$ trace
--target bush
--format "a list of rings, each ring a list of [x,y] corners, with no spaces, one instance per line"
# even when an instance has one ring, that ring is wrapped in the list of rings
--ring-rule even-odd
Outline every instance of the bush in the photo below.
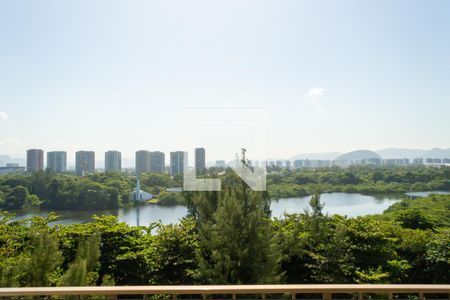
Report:
[[[162,191],[159,195],[159,204],[164,205],[184,205],[185,203],[184,198],[181,193],[171,192]]]

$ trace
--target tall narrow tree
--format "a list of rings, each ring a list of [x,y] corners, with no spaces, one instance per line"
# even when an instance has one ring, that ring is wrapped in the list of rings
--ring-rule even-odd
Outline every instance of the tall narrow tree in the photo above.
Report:
[[[62,285],[67,286],[83,286],[88,285],[94,283],[98,278],[98,273],[94,271],[99,266],[100,248],[99,250],[100,239],[96,236],[91,236],[84,240],[80,241],[80,244],[76,256],[75,260],[70,264],[68,270],[63,276],[61,281]]]
[[[28,257],[24,259],[23,266],[26,272],[26,284],[29,286],[49,286],[51,283],[51,275],[62,261],[62,255],[58,247],[58,240],[47,231],[43,230],[33,235],[31,245],[31,251]]]
[[[197,214],[199,235],[202,252],[199,255],[199,261],[200,273],[204,276],[203,280],[209,283],[218,284],[242,284],[275,283],[280,280],[279,264],[280,260],[269,216],[267,212],[267,198],[265,193],[252,191],[239,177],[234,174],[228,173],[222,192],[197,193],[193,198],[193,203]],[[244,150],[242,160],[246,164],[245,151]]]

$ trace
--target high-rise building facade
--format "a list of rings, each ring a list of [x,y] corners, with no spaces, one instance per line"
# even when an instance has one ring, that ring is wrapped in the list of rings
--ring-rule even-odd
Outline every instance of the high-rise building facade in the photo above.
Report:
[[[433,161],[434,164],[441,164],[442,162],[443,161],[439,158],[434,158]]]
[[[6,166],[0,166],[0,175],[13,174],[21,173],[25,172],[25,167],[22,167],[18,165],[20,164],[11,163],[7,163]]]
[[[305,159],[303,164],[304,168],[313,168],[313,161],[309,159]]]
[[[186,152],[180,151],[170,152],[170,167],[171,175],[173,175],[182,174],[184,170],[184,164],[185,166],[185,163],[187,168],[188,157],[188,153]]]
[[[44,170],[44,154],[43,150],[39,149],[30,149],[28,150],[27,151],[27,163],[26,170],[29,172],[33,172],[40,171]]]
[[[80,151],[76,152],[76,174],[80,176],[82,176],[88,173],[94,173],[95,171],[95,152],[93,151]]]
[[[151,151],[141,150],[136,152],[135,159],[135,170],[136,174],[139,174],[146,173],[150,172],[150,157]]]
[[[196,174],[201,174],[205,172],[206,170],[206,160],[205,149],[203,148],[195,148],[195,164]]]
[[[53,151],[47,153],[47,170],[54,173],[61,173],[66,172],[67,168],[67,156],[66,152],[62,151]]]
[[[423,158],[415,158],[413,161],[414,164],[419,165],[423,165],[424,163],[424,162]]]
[[[217,168],[225,168],[226,166],[226,162],[223,160],[217,160],[215,164]]]
[[[287,160],[286,162],[285,160],[285,166],[287,169],[291,169],[291,161]]]
[[[304,167],[304,161],[300,159],[296,160],[294,162],[294,167],[295,169],[299,169]]]
[[[122,161],[121,156],[121,152],[117,151],[109,151],[105,152],[105,172],[110,172],[114,171],[119,172],[121,171],[121,167]]]
[[[158,151],[154,151],[150,153],[150,172],[153,173],[165,173],[165,154],[162,152]]]

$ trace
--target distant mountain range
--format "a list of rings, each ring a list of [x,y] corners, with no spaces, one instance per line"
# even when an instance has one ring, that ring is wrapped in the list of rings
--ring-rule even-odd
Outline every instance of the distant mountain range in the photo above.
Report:
[[[386,159],[397,158],[407,158],[411,159],[418,158],[439,158],[441,159],[446,158],[450,158],[450,148],[446,149],[434,148],[430,150],[409,149],[393,148],[388,148],[376,152],[381,156]]]
[[[320,160],[333,160],[339,156],[343,154],[339,152],[326,152],[324,153],[309,153],[299,154],[294,156],[289,159],[293,161],[296,160],[301,159]]]
[[[403,148],[387,148],[376,152],[380,155],[380,156],[386,159],[408,158],[416,158],[420,157],[424,154],[430,150],[409,149]]]
[[[372,151],[368,150],[357,150],[339,156],[334,160],[341,161],[359,161],[373,159],[382,159],[382,157],[378,154]]]
[[[425,150],[404,148],[388,148],[377,151],[363,150],[358,150],[346,153],[335,152],[317,153],[311,153],[299,154],[294,156],[289,159],[292,160],[300,159],[323,160],[330,160],[343,159],[341,158],[352,160],[360,160],[360,157],[369,158],[396,159],[406,158],[410,159],[419,158],[439,158],[441,159],[446,158],[450,158],[450,148],[447,149],[435,148],[429,150]]]

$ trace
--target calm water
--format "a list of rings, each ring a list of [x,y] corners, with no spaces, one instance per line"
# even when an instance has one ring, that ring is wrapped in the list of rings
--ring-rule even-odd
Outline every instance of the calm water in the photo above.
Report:
[[[63,224],[84,223],[90,221],[94,214],[101,215],[113,215],[118,217],[120,221],[125,222],[130,225],[137,225],[138,219],[140,225],[147,225],[152,222],[156,222],[160,221],[165,224],[175,223],[187,214],[187,208],[183,206],[169,206],[147,205],[147,206],[117,209],[118,210],[80,211],[58,211],[57,213],[62,218],[54,223],[59,224]],[[341,193],[328,193],[321,195],[321,201],[325,204],[324,211],[330,214],[337,214],[346,215],[352,217],[363,215],[383,213],[382,212],[395,202],[399,201],[402,196],[393,197],[383,196],[372,196],[359,194]],[[273,217],[280,217],[285,213],[296,213],[303,212],[307,207],[311,196],[296,198],[287,198],[272,202],[271,207]],[[47,216],[49,211],[41,209],[28,209],[16,211],[16,215],[17,219],[35,216]],[[433,191],[434,192],[408,193],[408,196],[419,197],[423,197],[433,193],[441,193],[450,194],[450,192]]]
[[[56,213],[62,217],[57,221],[53,223],[58,224],[66,224],[83,223],[91,221],[93,215],[113,215],[118,217],[120,221],[125,222],[130,225],[137,225],[138,221],[140,225],[148,225],[151,223],[160,221],[165,224],[176,223],[187,214],[187,208],[183,206],[170,206],[148,205],[147,206],[124,208],[113,210],[83,211],[56,211]],[[47,216],[49,212],[48,210],[38,209],[28,209],[16,211],[16,219],[20,219],[35,216]]]
[[[430,195],[431,194],[435,194],[446,195],[450,194],[450,192],[448,191],[428,191],[424,192],[409,192],[405,194],[409,197],[415,198],[422,197],[426,197]]]
[[[400,196],[394,198],[386,196],[378,197],[359,194],[339,193],[326,193],[321,195],[321,201],[324,205],[323,211],[330,214],[335,214],[346,215],[350,217],[354,217],[364,215],[381,213],[391,205],[399,200]],[[309,202],[312,196],[304,196],[306,197],[294,198],[287,198],[272,202],[271,207],[273,217],[281,217],[285,213],[295,213],[302,212],[309,207]]]

